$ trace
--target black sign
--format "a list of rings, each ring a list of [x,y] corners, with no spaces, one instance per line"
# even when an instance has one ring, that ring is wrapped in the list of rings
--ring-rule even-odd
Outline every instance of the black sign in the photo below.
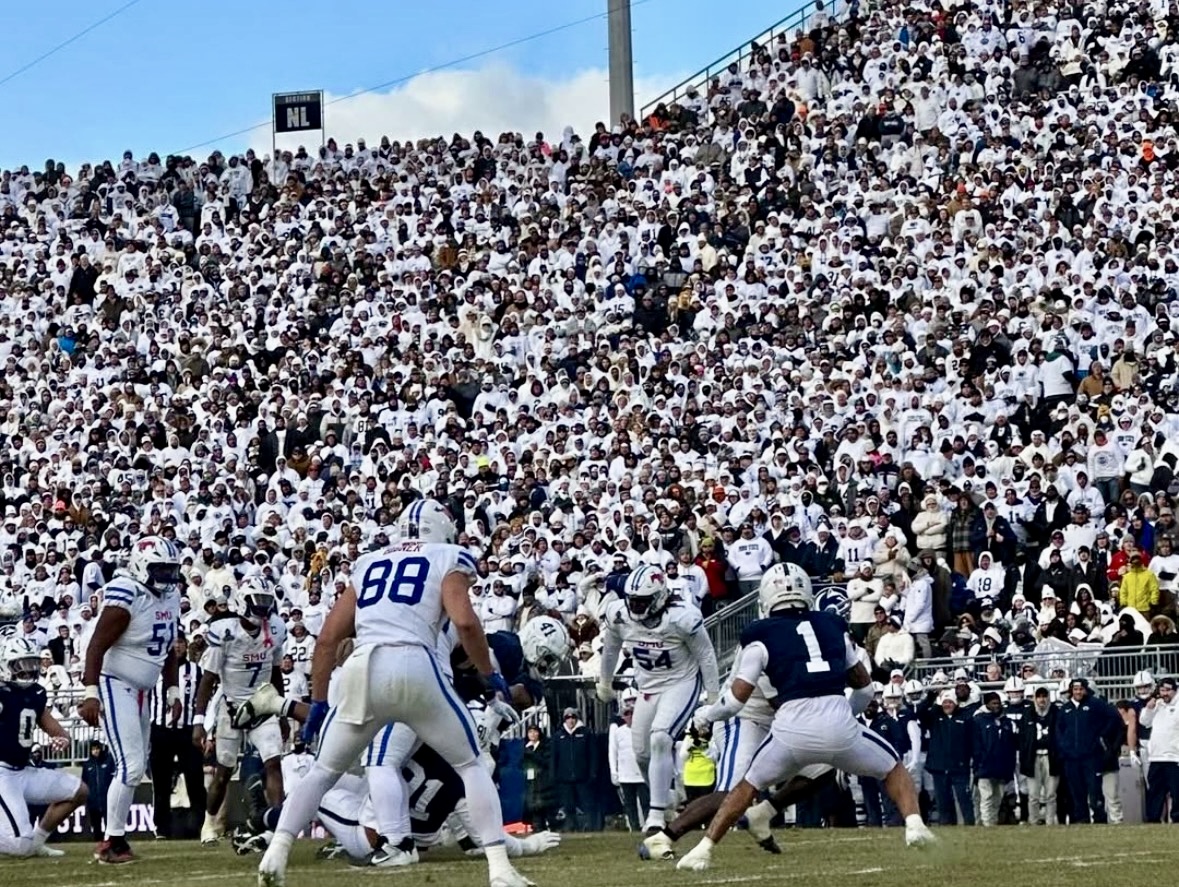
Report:
[[[305,92],[274,95],[274,132],[279,133],[297,132],[322,129],[323,111],[323,92]]]

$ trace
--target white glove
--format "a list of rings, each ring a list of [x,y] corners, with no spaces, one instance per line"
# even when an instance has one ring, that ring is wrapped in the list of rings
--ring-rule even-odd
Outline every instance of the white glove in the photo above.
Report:
[[[1132,751],[1129,753],[1129,757],[1132,764],[1140,768],[1142,767],[1142,763],[1139,751]]]
[[[512,725],[518,724],[521,720],[521,716],[512,705],[496,697],[487,705],[498,717]]]
[[[603,681],[599,681],[596,686],[596,695],[600,702],[605,703],[611,702],[615,697],[615,692],[611,684]]]
[[[717,700],[718,694],[710,691],[705,691],[703,705],[708,706],[713,705]]]
[[[693,716],[693,725],[698,733],[704,733],[710,730],[713,722],[711,715],[711,705],[703,706],[697,709]]]

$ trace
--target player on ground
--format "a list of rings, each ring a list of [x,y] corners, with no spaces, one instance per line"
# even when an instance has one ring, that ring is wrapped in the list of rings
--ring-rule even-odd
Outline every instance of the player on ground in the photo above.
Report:
[[[352,582],[327,616],[318,641],[312,664],[312,702],[303,736],[310,742],[323,726],[317,758],[305,778],[287,799],[270,845],[259,866],[259,887],[281,887],[285,881],[285,870],[295,835],[307,825],[324,797],[378,731],[389,722],[403,721],[453,767],[463,780],[475,831],[486,852],[490,887],[524,887],[531,883],[512,867],[504,845],[502,814],[495,785],[478,760],[480,752],[471,716],[445,678],[435,650],[444,617],[450,619],[463,646],[490,688],[506,699],[510,691],[502,676],[493,669],[483,628],[470,603],[469,589],[477,567],[468,551],[452,544],[456,527],[445,508],[430,499],[412,503],[401,521],[401,542],[356,560]],[[328,709],[327,696],[338,643],[355,635],[356,648],[339,672],[340,703]]]
[[[260,683],[270,682],[280,693],[284,685],[281,668],[286,630],[284,624],[274,613],[276,596],[273,589],[261,579],[249,578],[234,592],[231,608],[238,618],[221,620],[213,624],[207,635],[208,648],[202,660],[204,672],[196,697],[193,724],[193,743],[204,751],[206,743],[205,719],[210,701],[219,686],[224,698],[217,721],[215,745],[217,766],[208,788],[206,815],[201,834],[202,845],[215,843],[219,836],[215,820],[224,800],[229,780],[237,766],[244,732],[264,764],[266,802],[272,806],[281,803],[283,796],[281,761],[283,738],[279,721],[272,717],[245,731],[233,727],[232,716],[238,706],[248,700]]]
[[[916,789],[897,752],[884,739],[856,721],[855,716],[873,699],[872,682],[847,634],[845,622],[830,613],[812,611],[813,594],[809,577],[794,565],[775,564],[760,580],[760,609],[766,616],[744,629],[733,684],[716,704],[703,707],[692,719],[699,729],[735,715],[752,695],[762,675],[769,677],[769,697],[778,704],[769,737],[759,748],[741,782],[729,794],[709,826],[706,837],[676,865],[683,870],[704,870],[711,865],[711,850],[763,790],[780,781],[789,780],[809,765],[826,764],[850,773],[878,778],[905,818],[907,845],[923,845],[935,840],[920,816]],[[843,691],[846,686],[853,688],[850,707]]]
[[[87,801],[87,787],[78,777],[63,770],[29,766],[35,728],[39,728],[51,737],[52,746],[58,750],[69,746],[69,735],[47,709],[46,690],[37,682],[40,675],[40,658],[36,647],[27,639],[14,636],[0,640],[0,856],[29,857],[60,857],[64,852],[46,845],[47,839],[72,812]],[[48,805],[35,827],[30,823],[29,805]]]
[[[111,864],[132,862],[135,857],[125,837],[125,827],[134,793],[145,772],[150,732],[150,697],[162,672],[167,704],[175,717],[179,717],[178,671],[173,648],[178,629],[181,578],[179,549],[169,540],[150,535],[133,543],[127,569],[118,571],[114,579],[102,589],[102,606],[86,655],[84,675],[84,699],[77,711],[90,726],[97,726],[101,719],[117,769],[108,791],[105,839],[95,851],[98,861]]]
[[[650,807],[645,828],[651,834],[665,826],[665,810],[670,803],[675,769],[675,740],[686,730],[703,691],[708,702],[716,698],[719,687],[717,658],[698,609],[669,595],[663,571],[644,564],[627,576],[624,599],[608,603],[603,619],[604,641],[601,676],[596,693],[603,703],[614,699],[613,679],[619,655],[624,650],[634,662],[638,692],[632,723],[633,744],[639,767],[646,773],[650,794]]]
[[[713,732],[720,732],[721,750],[718,761],[716,791],[689,803],[675,820],[663,829],[647,836],[638,848],[642,859],[674,859],[672,844],[709,822],[719,809],[727,793],[736,786],[744,775],[757,749],[768,735],[774,718],[774,708],[767,699],[766,690],[772,691],[764,674],[759,680],[750,698],[735,717],[713,727]],[[790,806],[811,796],[835,780],[835,769],[827,765],[820,764],[807,767],[768,798],[746,810],[747,831],[762,848],[773,854],[782,853],[769,827],[775,816]],[[825,594],[815,600],[815,608],[833,613],[845,621],[850,613],[850,602],[845,594]],[[736,660],[724,688],[729,689],[736,676]],[[760,612],[762,619],[769,614]]]

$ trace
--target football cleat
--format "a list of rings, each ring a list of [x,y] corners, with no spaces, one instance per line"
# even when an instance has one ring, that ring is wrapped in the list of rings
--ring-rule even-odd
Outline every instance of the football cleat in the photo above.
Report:
[[[109,847],[110,843],[107,839],[95,845],[93,852],[93,859],[97,861],[101,858],[102,853]]]
[[[750,807],[745,814],[747,829],[750,835],[759,845],[768,839],[772,839],[771,823],[776,813],[772,805],[764,801]]]
[[[316,850],[315,857],[318,860],[331,860],[346,854],[343,846],[333,841],[321,846]],[[363,864],[369,866],[369,857],[365,857]]]
[[[783,853],[775,838],[772,835],[764,840],[758,842],[758,846],[767,852],[774,855],[779,855]]]
[[[675,858],[675,854],[672,841],[666,833],[659,831],[651,834],[645,838],[639,846],[638,851],[640,858],[646,860],[658,859],[663,860],[671,860]]]
[[[258,870],[257,881],[258,887],[285,887],[285,861],[280,857],[284,856],[272,846],[263,857]]]
[[[535,833],[524,838],[520,842],[522,856],[540,855],[559,846],[562,838],[558,832],[546,831]]]
[[[677,870],[694,871],[704,871],[711,867],[711,846],[705,842],[700,842],[677,863]]]
[[[120,843],[112,841],[106,843],[98,858],[99,863],[114,865],[133,863],[136,858],[129,845],[124,841]]]
[[[237,729],[253,729],[270,717],[280,713],[284,700],[275,687],[269,683],[264,683],[257,688],[249,699],[237,706],[231,717],[231,725]]]
[[[33,851],[32,856],[36,857],[53,858],[59,858],[65,856],[65,852],[61,850],[42,844]]]
[[[416,847],[405,851],[395,846],[383,846],[372,854],[370,865],[377,867],[402,867],[417,864],[420,860]]]
[[[927,826],[923,824],[914,824],[905,826],[905,840],[906,846],[913,847],[920,847],[929,846],[937,842],[937,838]]]

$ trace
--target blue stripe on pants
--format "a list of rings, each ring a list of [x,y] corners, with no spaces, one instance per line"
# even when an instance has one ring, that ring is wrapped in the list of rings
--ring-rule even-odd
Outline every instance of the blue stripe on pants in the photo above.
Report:
[[[462,726],[473,754],[478,758],[480,752],[478,744],[469,720],[469,714],[466,709],[460,706],[453,697],[450,685],[443,677],[433,656],[431,654],[428,658],[440,688],[448,704],[454,712]]]
[[[126,786],[129,773],[127,759],[118,729],[115,711],[115,699],[111,677],[106,677],[105,680],[109,706],[103,705],[105,715],[104,724],[109,738],[112,738],[116,752],[116,761],[118,769],[121,774],[120,779]]]
[[[390,724],[384,729],[384,734],[381,740],[377,761],[378,766],[384,765],[387,750],[391,737],[394,728],[394,724]]]
[[[888,753],[897,763],[901,760],[900,756],[892,745],[884,738],[870,729],[865,728],[861,731],[868,739],[872,741]]]
[[[686,707],[676,718],[673,722],[672,728],[669,732],[673,740],[682,734],[687,728],[692,714],[695,710],[699,703],[699,695],[703,688],[702,677],[698,673],[694,686],[694,690],[690,700]]]

